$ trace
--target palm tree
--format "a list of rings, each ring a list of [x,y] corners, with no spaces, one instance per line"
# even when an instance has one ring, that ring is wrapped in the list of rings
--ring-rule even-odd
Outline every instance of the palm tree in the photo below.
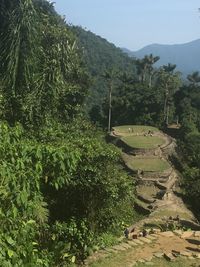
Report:
[[[198,71],[197,71],[195,72],[194,72],[191,74],[187,76],[187,78],[195,87],[200,81],[200,75]]]
[[[146,56],[142,59],[138,59],[136,60],[137,72],[139,76],[139,80],[144,83],[146,80],[147,73],[149,76],[149,86],[150,88],[152,83],[153,69],[153,64],[154,64],[161,58],[157,56],[155,57],[151,54],[149,55],[144,55]]]
[[[147,58],[148,65],[149,77],[149,87],[151,87],[152,83],[152,79],[153,73],[154,71],[153,66],[160,58],[159,56],[155,56],[154,58],[153,54],[150,54]]]
[[[7,102],[7,109],[9,106],[9,113],[10,121],[13,122],[20,117],[23,109],[23,100],[31,90],[32,77],[35,70],[37,58],[36,53],[34,52],[37,47],[36,39],[38,34],[37,13],[35,9],[33,1],[31,0],[15,1],[9,0],[2,2],[1,17],[1,23],[0,32],[1,36],[0,51],[0,58],[3,63],[0,70],[2,75],[3,85],[3,92]]]
[[[167,126],[169,122],[170,102],[170,98],[174,91],[179,87],[180,83],[180,81],[179,72],[174,72],[176,65],[174,64],[168,63],[168,65],[165,65],[160,68],[158,79],[159,84],[164,88],[164,111],[163,109],[164,117],[164,122],[165,122]]]

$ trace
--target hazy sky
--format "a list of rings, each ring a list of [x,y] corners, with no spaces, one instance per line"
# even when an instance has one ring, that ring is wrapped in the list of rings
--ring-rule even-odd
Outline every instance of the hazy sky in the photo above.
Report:
[[[156,43],[168,44],[183,43],[191,41],[200,38],[200,14],[198,11],[200,4],[200,0],[54,0],[56,9],[61,15],[66,15],[66,21],[75,25],[79,25],[105,38],[109,41],[120,47],[125,47],[131,50],[137,50],[149,44]]]

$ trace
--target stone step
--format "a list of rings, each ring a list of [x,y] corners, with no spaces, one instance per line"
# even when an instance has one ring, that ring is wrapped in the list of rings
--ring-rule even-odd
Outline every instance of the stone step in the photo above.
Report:
[[[112,247],[114,250],[123,251],[127,250],[126,249],[126,248],[120,245],[116,245]]]
[[[169,261],[174,261],[175,259],[175,258],[172,253],[165,253],[164,255],[165,259],[167,259]]]
[[[195,237],[200,237],[200,231],[195,231],[194,234]]]
[[[182,256],[189,257],[193,256],[193,253],[192,252],[184,251],[180,251],[180,255]]]
[[[135,240],[128,240],[127,242],[130,246],[134,247],[132,246],[137,246],[138,244],[133,241]]]
[[[185,239],[188,238],[193,237],[194,236],[194,232],[192,231],[186,231],[182,233],[181,238]]]
[[[174,233],[171,231],[167,231],[165,232],[158,233],[162,236],[167,237],[174,237]]]
[[[158,253],[154,253],[154,257],[158,258],[162,258],[164,255],[164,253],[162,252],[156,252]]]
[[[198,259],[200,259],[200,253],[193,253],[193,256]]]
[[[139,240],[147,244],[153,243],[151,242],[153,241],[145,237],[139,237],[138,240]]]
[[[137,239],[134,239],[134,242],[139,245],[144,245],[144,244],[141,240]]]
[[[157,240],[158,236],[147,235],[146,238],[152,240],[152,241]]]
[[[177,235],[180,236],[184,233],[183,232],[182,230],[176,230],[172,231]]]
[[[132,248],[130,247],[132,246],[127,243],[121,243],[120,245],[127,249]]]
[[[103,250],[109,253],[117,253],[117,250],[110,248],[106,248]]]

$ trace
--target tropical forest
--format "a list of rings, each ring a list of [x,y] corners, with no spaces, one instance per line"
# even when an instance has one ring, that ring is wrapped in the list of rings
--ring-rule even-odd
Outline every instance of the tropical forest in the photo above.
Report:
[[[105,39],[81,27],[70,24],[56,12],[54,4],[46,0],[0,0],[0,247],[0,267],[64,267],[87,266],[95,267],[172,266],[200,266],[200,205],[200,73],[196,70],[183,77],[173,61],[158,67],[157,63],[161,60],[160,56],[150,53],[141,58],[131,56]]]

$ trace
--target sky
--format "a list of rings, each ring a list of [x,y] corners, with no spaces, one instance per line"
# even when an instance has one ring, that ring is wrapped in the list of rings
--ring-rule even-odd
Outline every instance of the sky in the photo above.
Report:
[[[200,8],[200,0],[53,0],[57,12],[61,15],[65,15],[67,22],[76,25],[81,26],[86,29],[89,30],[115,44],[116,46],[126,48],[135,51],[145,46],[153,43],[166,44],[173,44],[186,43],[200,38],[200,12],[198,12],[198,8]]]

